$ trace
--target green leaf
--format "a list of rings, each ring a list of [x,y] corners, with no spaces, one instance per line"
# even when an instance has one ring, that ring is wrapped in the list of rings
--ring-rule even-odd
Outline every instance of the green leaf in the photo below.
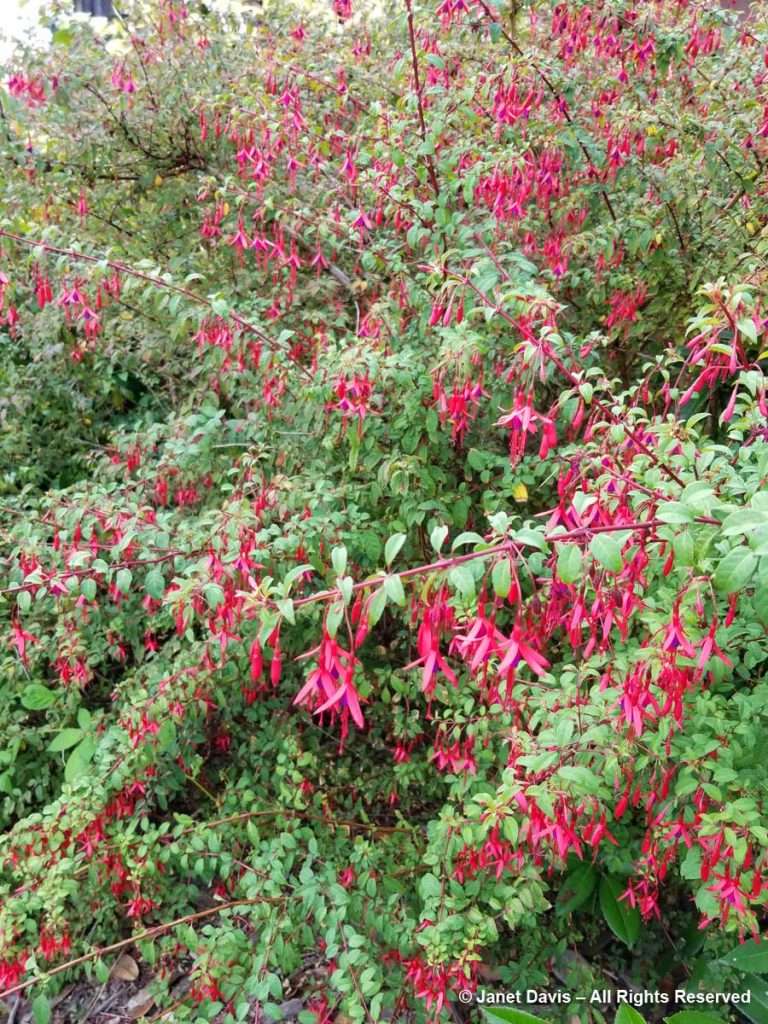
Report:
[[[48,997],[43,994],[36,996],[32,1003],[32,1013],[34,1024],[49,1024],[51,1017],[51,1007]]]
[[[558,894],[556,904],[556,912],[561,915],[570,914],[584,904],[593,892],[597,882],[598,874],[593,864],[586,862],[581,862],[572,870],[568,873]]]
[[[598,794],[600,787],[600,780],[593,770],[581,765],[565,765],[558,770],[557,774],[575,786],[580,793]]]
[[[764,941],[760,942],[750,939],[732,950],[720,958],[720,962],[736,967],[741,970],[758,974],[768,973],[768,942]]]
[[[612,876],[603,876],[600,881],[599,890],[599,900],[605,921],[617,937],[628,946],[632,946],[639,936],[641,924],[640,915],[636,908],[630,907],[627,902],[619,898],[625,887],[620,880]]]
[[[388,596],[385,588],[382,586],[376,590],[372,596],[369,607],[369,626],[373,626],[378,622],[386,607]]]
[[[292,569],[287,573],[284,579],[284,586],[288,588],[301,576],[305,573],[310,573],[314,572],[314,566],[307,564],[303,564]]]
[[[756,345],[758,337],[756,325],[751,318],[744,318],[738,322],[738,332],[746,337]]]
[[[741,545],[729,551],[721,560],[714,573],[713,581],[716,588],[721,591],[728,594],[741,591],[751,577],[757,565],[757,557],[746,545]]]
[[[504,556],[495,562],[492,569],[492,582],[495,592],[499,598],[506,599],[511,591],[511,570],[508,557]]]
[[[430,542],[434,550],[439,554],[450,530],[445,524],[440,526],[436,526],[432,531],[430,537]]]
[[[645,1019],[637,1010],[625,1003],[622,1003],[618,1010],[614,1019],[614,1024],[645,1024]]]
[[[719,532],[721,536],[726,537],[738,535],[747,535],[764,526],[768,523],[768,513],[759,509],[740,509],[727,516],[723,522]]]
[[[702,1012],[698,1010],[683,1010],[664,1018],[667,1024],[722,1024],[720,1018]]]
[[[345,546],[341,545],[333,548],[331,555],[332,565],[338,577],[344,576],[347,564],[347,550]]]
[[[475,545],[480,544],[487,544],[486,539],[474,531],[465,531],[458,535],[453,541],[451,550],[454,551],[458,548],[466,544],[471,544]]]
[[[62,47],[69,48],[74,38],[74,33],[72,29],[68,28],[58,28],[54,33],[52,38],[54,44]],[[40,1024],[40,1023],[35,1016],[35,1024]],[[47,1024],[47,1017],[45,1022],[42,1024]],[[50,1018],[50,1008],[48,1014]]]
[[[674,501],[670,501],[660,504],[657,509],[656,517],[663,522],[669,524],[688,524],[694,521],[694,515],[684,504]]]
[[[67,782],[70,782],[82,775],[87,771],[89,764],[95,750],[95,743],[88,737],[81,742],[70,754],[65,765],[64,775]]]
[[[535,548],[541,551],[547,551],[547,542],[544,533],[525,527],[513,532],[511,539]]]
[[[542,1018],[518,1009],[506,1006],[499,1006],[487,1007],[483,1005],[480,1008],[484,1016],[494,1024],[501,1022],[504,1024],[542,1024]]]
[[[31,606],[32,600],[32,596],[29,590],[21,590],[18,594],[16,599],[18,608],[22,612],[28,611]]]
[[[405,534],[401,533],[396,533],[386,541],[384,552],[385,562],[387,566],[391,565],[407,539]]]
[[[204,596],[211,609],[215,609],[224,603],[225,599],[225,594],[223,589],[219,584],[213,583],[209,583],[204,586],[203,591]]]
[[[21,702],[24,707],[30,710],[43,710],[52,706],[56,700],[56,696],[55,692],[40,684],[31,684],[25,688],[21,695]]]
[[[608,534],[601,533],[593,536],[589,544],[590,551],[599,564],[612,573],[620,573],[623,567],[623,562],[621,554],[621,545],[616,539]]]
[[[116,573],[115,580],[115,585],[118,591],[123,595],[127,595],[130,591],[132,580],[132,573],[130,569],[122,568]]]
[[[574,544],[564,544],[558,548],[557,563],[557,574],[561,581],[568,584],[576,582],[580,577],[582,569],[582,556],[580,548]]]
[[[344,615],[345,606],[343,600],[335,600],[328,612],[326,619],[326,630],[331,637],[335,637]]]
[[[471,571],[466,565],[458,565],[451,569],[448,575],[448,579],[451,584],[462,596],[472,598],[475,593],[475,581]]]
[[[439,898],[442,893],[442,885],[438,878],[433,874],[429,872],[423,875],[419,883],[419,894],[422,900],[427,900],[431,898]]]
[[[749,1003],[741,1002],[737,1005],[740,1012],[755,1024],[768,1024],[768,996],[765,978],[749,973],[745,975],[742,992],[751,994]]]
[[[95,599],[97,591],[97,584],[95,580],[91,578],[83,578],[80,583],[80,590],[81,594],[89,603]]]
[[[342,595],[345,605],[350,605],[351,600],[354,589],[354,582],[353,578],[349,576],[345,576],[338,580],[338,588]]]
[[[150,597],[156,600],[161,600],[165,592],[165,580],[163,575],[158,569],[154,569],[147,573],[145,580],[145,588]]]
[[[74,746],[81,741],[84,735],[83,730],[78,728],[66,728],[57,734],[47,748],[49,752],[54,753],[62,751]]]
[[[402,608],[406,603],[406,598],[402,582],[398,576],[394,575],[387,575],[383,581],[383,586],[387,596],[391,600]]]

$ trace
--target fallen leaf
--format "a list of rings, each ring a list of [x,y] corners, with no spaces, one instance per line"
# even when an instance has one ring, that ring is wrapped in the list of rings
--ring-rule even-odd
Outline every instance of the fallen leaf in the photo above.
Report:
[[[139,967],[135,960],[128,954],[122,953],[112,969],[111,974],[112,978],[122,981],[135,981],[139,976]]]
[[[126,1006],[126,1009],[131,1019],[136,1020],[146,1015],[155,1005],[155,1001],[153,997],[150,997],[142,1003],[130,1008]]]

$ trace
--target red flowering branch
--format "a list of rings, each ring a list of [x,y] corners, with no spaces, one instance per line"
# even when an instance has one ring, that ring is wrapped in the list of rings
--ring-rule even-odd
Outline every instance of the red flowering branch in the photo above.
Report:
[[[546,74],[536,62],[526,54],[516,41],[503,27],[498,21],[497,16],[491,9],[484,0],[477,0],[480,6],[491,21],[499,25],[501,34],[517,55],[525,59],[529,65],[539,76],[553,97],[557,102],[566,122],[572,130],[574,138],[587,161],[588,168],[592,166],[592,159],[583,141],[576,130],[566,104],[564,103],[561,95]],[[617,217],[607,191],[603,188],[600,193],[610,216],[613,222],[616,223]]]
[[[30,581],[6,588],[0,589],[0,595],[15,593],[37,587],[44,587],[55,578],[62,576],[66,578],[84,576],[94,572],[92,567],[77,569],[63,569],[52,573],[44,579]],[[154,558],[129,560],[116,563],[112,563],[108,566],[108,570],[117,570],[125,568],[134,568],[140,566],[160,564],[180,555],[187,555],[191,553],[178,550],[172,550]]]
[[[680,476],[654,453],[629,425],[626,421],[593,395],[592,405],[600,411],[606,417],[620,426],[628,438],[663,472],[681,488],[685,486],[684,482]],[[476,286],[468,277],[454,273],[453,276],[469,288],[489,307],[494,309],[505,320],[525,335],[522,325]],[[546,352],[547,356],[557,368],[570,382],[573,386],[578,387],[580,382],[575,374],[552,352],[551,346],[547,345]]]
[[[440,571],[481,558],[517,551],[517,545],[511,540],[485,549],[450,558],[446,558],[427,564],[357,582],[351,588],[352,592],[382,585],[387,578],[396,577],[404,579]],[[645,522],[623,523],[581,527],[570,531],[546,535],[542,539],[547,543],[557,543],[566,542],[600,533],[646,530],[669,524],[655,518]],[[320,601],[334,599],[339,596],[339,590],[327,590],[293,601],[294,608]],[[693,521],[709,525],[720,526],[720,520],[706,516],[698,516]]]
[[[46,977],[51,977],[89,961],[165,933],[175,927],[217,914],[227,909],[258,904],[283,904],[288,897],[263,897],[246,898],[225,902],[213,907],[155,926],[128,938],[103,947],[98,948],[46,971]],[[0,999],[26,990],[43,979],[32,978],[0,992]]]
[[[33,249],[41,249],[46,252],[65,256],[76,261],[104,265],[118,272],[147,282],[158,287],[183,295],[191,301],[212,310],[213,305],[212,301],[184,287],[166,282],[161,278],[135,269],[121,262],[100,259],[72,249],[62,248],[37,240],[29,239],[0,228],[0,237],[5,237]],[[293,355],[288,344],[271,338],[253,324],[234,312],[230,312],[228,316],[239,328],[256,336],[268,345],[274,344],[285,352],[290,360],[295,364],[308,379],[312,381],[312,375]]]

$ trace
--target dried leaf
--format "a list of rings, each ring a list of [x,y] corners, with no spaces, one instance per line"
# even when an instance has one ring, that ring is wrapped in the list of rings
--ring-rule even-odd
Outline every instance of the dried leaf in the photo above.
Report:
[[[154,997],[150,997],[140,1004],[136,1005],[127,1006],[126,1011],[133,1020],[139,1019],[147,1014],[152,1009],[155,1004]]]
[[[121,981],[135,981],[139,976],[139,968],[136,962],[129,954],[123,953],[116,962],[111,972],[111,977]]]

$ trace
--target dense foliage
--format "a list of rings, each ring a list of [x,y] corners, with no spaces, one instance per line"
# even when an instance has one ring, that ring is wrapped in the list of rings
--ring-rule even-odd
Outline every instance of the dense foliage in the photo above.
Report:
[[[4,206],[0,223],[0,619],[0,794],[2,886],[0,988],[30,998],[44,1023],[52,994],[82,972],[104,980],[122,950],[152,973],[156,1005],[178,1020],[243,1020],[255,1000],[273,1014],[303,967],[314,965],[304,1023],[457,1013],[456,991],[485,987],[580,991],[613,986],[752,990],[751,1019],[768,1021],[762,945],[768,895],[768,647],[768,409],[765,389],[768,117],[768,21],[685,0],[565,0],[556,4],[447,0],[366,10],[344,0],[309,11],[268,4],[244,21],[190,0],[129,5],[113,23],[68,20],[59,6],[51,48],[16,54],[2,102]],[[581,1002],[548,1013],[602,1020],[607,1009]],[[178,969],[192,973],[192,989],[179,1000],[170,993]]]

